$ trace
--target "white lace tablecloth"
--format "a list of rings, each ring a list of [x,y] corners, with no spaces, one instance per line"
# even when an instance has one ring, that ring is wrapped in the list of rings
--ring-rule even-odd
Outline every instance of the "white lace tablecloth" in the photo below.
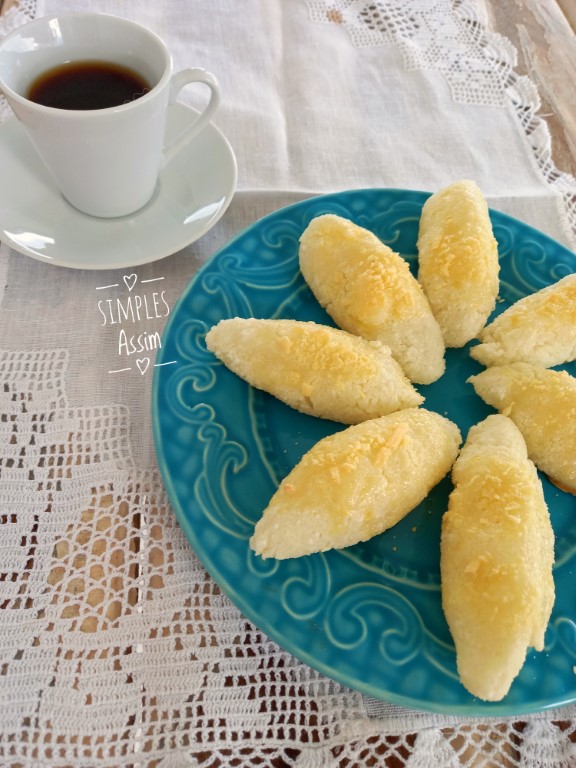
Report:
[[[118,365],[118,334],[101,323],[97,287],[122,281],[126,271],[90,272],[51,267],[0,247],[0,764],[46,766],[350,766],[508,768],[576,765],[576,706],[508,720],[483,721],[406,710],[363,696],[321,676],[271,642],[222,595],[190,549],[171,511],[156,467],[150,424],[151,370],[109,375]],[[307,195],[350,188],[387,187],[434,190],[458,178],[475,178],[493,207],[510,213],[573,248],[576,242],[576,179],[553,168],[547,124],[537,115],[538,97],[532,82],[515,74],[515,52],[509,42],[487,30],[481,4],[468,0],[265,0],[204,0],[143,3],[138,0],[27,0],[0,21],[0,35],[32,16],[63,10],[103,10],[144,22],[166,39],[178,67],[190,64],[210,68],[221,80],[224,101],[215,121],[233,145],[239,164],[238,194],[221,222],[198,242],[167,259],[130,270],[141,281],[160,281],[170,309],[201,264],[236,233],[265,214]],[[160,333],[167,318],[152,318],[141,330]]]

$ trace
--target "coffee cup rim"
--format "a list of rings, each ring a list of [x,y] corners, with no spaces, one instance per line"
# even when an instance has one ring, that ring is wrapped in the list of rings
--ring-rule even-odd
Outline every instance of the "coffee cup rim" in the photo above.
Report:
[[[112,20],[136,28],[155,41],[164,54],[165,62],[164,72],[156,84],[145,94],[136,100],[120,105],[100,109],[88,110],[65,109],[43,105],[29,99],[16,91],[2,79],[0,73],[0,94],[4,94],[21,105],[38,111],[44,114],[51,114],[61,116],[67,115],[71,119],[80,119],[89,115],[93,120],[95,116],[100,115],[104,116],[129,111],[151,100],[157,95],[158,91],[166,86],[171,79],[173,68],[173,62],[172,57],[165,43],[159,35],[144,25],[127,18],[108,13],[90,12],[71,12],[62,14],[56,13],[39,17],[19,26],[3,38],[0,42],[0,57],[7,43],[35,25],[57,20],[79,18],[85,19],[94,18]]]

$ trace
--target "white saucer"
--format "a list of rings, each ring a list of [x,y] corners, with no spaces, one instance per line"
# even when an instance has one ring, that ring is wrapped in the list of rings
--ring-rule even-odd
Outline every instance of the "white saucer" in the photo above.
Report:
[[[174,253],[201,237],[221,218],[231,201],[237,181],[236,160],[228,141],[214,125],[210,124],[182,150],[162,171],[156,191],[151,201],[137,213],[117,219],[97,219],[81,213],[65,201],[42,164],[23,130],[14,117],[0,125],[0,240],[18,252],[53,265],[96,270],[123,268],[149,263]],[[198,113],[191,108],[178,102],[169,108],[166,133],[168,139],[179,134]]]

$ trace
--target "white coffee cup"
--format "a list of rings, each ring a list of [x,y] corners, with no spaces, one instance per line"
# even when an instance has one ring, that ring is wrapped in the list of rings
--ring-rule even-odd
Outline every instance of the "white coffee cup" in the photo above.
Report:
[[[150,30],[134,22],[107,14],[75,13],[59,16],[43,17],[21,26],[0,41],[0,88],[65,198],[80,211],[96,217],[117,217],[133,213],[145,205],[153,195],[162,164],[170,159],[208,123],[219,105],[220,89],[216,77],[202,68],[190,68],[174,73],[171,56],[162,40]],[[128,103],[102,109],[64,109],[41,105],[29,99],[29,87],[46,71],[70,61],[106,61],[130,68],[141,75],[151,86],[150,92]],[[167,109],[182,88],[189,83],[203,83],[210,88],[211,94],[206,107],[188,129],[169,146],[163,146]]]

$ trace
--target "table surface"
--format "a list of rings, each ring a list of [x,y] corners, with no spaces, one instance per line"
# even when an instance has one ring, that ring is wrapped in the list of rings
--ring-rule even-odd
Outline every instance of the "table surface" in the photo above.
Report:
[[[552,152],[555,165],[559,170],[576,175],[576,89],[572,86],[576,81],[576,2],[572,0],[516,0],[510,3],[503,3],[498,0],[483,0],[492,29],[506,37],[513,43],[519,54],[517,70],[519,75],[528,74],[538,87],[542,103],[540,114],[545,115],[553,140]],[[18,4],[18,0],[0,0],[0,14]]]
[[[516,71],[520,74],[527,74],[537,85],[541,99],[540,114],[545,117],[552,137],[552,152],[554,163],[559,170],[576,175],[576,70],[576,3],[572,0],[516,0],[504,4],[497,0],[483,0],[485,13],[491,28],[511,40],[518,52],[519,57]],[[492,762],[481,763],[488,768],[500,768],[504,765],[517,765],[506,761],[511,757],[506,747],[502,753],[496,745]],[[5,14],[18,0],[3,0],[0,4],[0,12]],[[462,765],[475,765],[473,755],[461,755]],[[139,545],[138,538],[134,538],[130,546],[137,552]],[[112,497],[100,499],[100,505],[112,504]],[[52,578],[55,582],[60,577],[55,568]],[[157,550],[157,555],[152,552],[151,557],[162,556],[161,550]],[[494,729],[495,743],[499,740],[498,731]],[[94,631],[95,627],[85,626],[85,631]],[[54,553],[57,557],[66,555],[63,551]],[[446,729],[446,738],[450,739],[450,729]],[[571,739],[576,742],[576,733],[572,733]],[[102,538],[102,547],[107,546]],[[114,611],[114,603],[109,610]],[[114,618],[112,613],[108,618]]]

